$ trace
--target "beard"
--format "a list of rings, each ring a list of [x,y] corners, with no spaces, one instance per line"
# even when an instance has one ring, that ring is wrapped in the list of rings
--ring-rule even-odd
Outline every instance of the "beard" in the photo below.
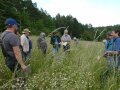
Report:
[[[17,35],[19,31],[17,30],[19,29],[15,29],[14,32],[16,35]]]

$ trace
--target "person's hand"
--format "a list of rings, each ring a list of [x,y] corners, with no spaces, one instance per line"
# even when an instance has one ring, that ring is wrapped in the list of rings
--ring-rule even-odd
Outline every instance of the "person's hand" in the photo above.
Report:
[[[22,65],[21,67],[24,72],[27,68],[27,66],[26,65]]]
[[[105,53],[104,52],[103,57],[107,57],[107,53]]]
[[[21,67],[24,72],[29,73],[31,72],[31,68],[30,65],[25,66],[25,65]]]

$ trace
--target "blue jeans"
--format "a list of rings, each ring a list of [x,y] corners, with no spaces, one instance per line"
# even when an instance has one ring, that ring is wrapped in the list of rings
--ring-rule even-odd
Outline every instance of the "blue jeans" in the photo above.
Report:
[[[63,50],[65,51],[69,49],[70,49],[70,45],[68,44],[65,46],[63,46]]]
[[[52,54],[54,57],[55,53],[59,52],[59,50],[60,46],[58,45],[54,45],[52,49]]]
[[[108,67],[111,68],[115,66],[115,64],[114,57],[112,56],[108,56],[107,59]]]
[[[30,53],[28,52],[22,52],[22,57],[24,61],[28,60],[30,56]]]
[[[120,55],[114,55],[115,66],[118,68],[119,66],[120,68]]]

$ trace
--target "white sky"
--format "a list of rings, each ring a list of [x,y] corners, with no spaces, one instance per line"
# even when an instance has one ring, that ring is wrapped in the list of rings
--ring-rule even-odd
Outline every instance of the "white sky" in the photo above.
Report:
[[[120,0],[32,0],[32,1],[37,3],[37,6],[40,10],[40,8],[44,8],[42,9],[47,11],[47,13],[48,13],[53,17],[55,17],[59,12],[61,16],[62,15],[66,15],[65,16],[70,14],[71,15],[74,17],[75,17],[79,20],[78,21],[84,24],[86,24],[87,22],[87,24],[91,23],[92,25],[96,27],[97,26],[104,26],[111,25],[120,24]]]

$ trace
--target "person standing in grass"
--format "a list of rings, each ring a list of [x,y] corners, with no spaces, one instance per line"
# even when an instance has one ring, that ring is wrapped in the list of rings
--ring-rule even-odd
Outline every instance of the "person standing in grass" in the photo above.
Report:
[[[70,45],[71,39],[70,34],[69,36],[67,28],[64,32],[64,34],[61,39],[63,46],[63,50],[65,51],[69,49],[70,49]]]
[[[22,68],[25,72],[27,69],[27,67],[24,63],[22,59],[22,57],[21,52],[19,47],[20,43],[20,41],[16,34],[15,33],[17,29],[17,24],[16,20],[12,18],[8,18],[7,20],[6,18],[5,24],[7,29],[2,33],[1,38],[2,43],[1,45],[3,54],[5,58],[5,62],[7,66],[10,70],[10,71],[14,73],[15,71],[15,77],[16,75],[16,71],[20,70]]]
[[[106,57],[108,58],[106,59],[110,62],[108,62],[109,65],[107,66],[111,66],[115,68],[117,68],[114,70],[118,69],[116,70],[120,70],[120,39],[119,34],[120,36],[120,31],[118,30],[113,30],[109,36],[108,35],[109,40],[107,40],[106,45],[106,51],[107,49],[106,54],[103,55]],[[102,80],[106,79],[109,71],[109,69],[112,69],[110,68],[112,67],[108,68],[108,70],[106,70],[103,74],[103,75],[100,76],[104,79]],[[111,39],[112,38],[114,39]]]
[[[104,42],[105,44],[105,50],[104,57],[107,58],[108,64],[108,65],[110,68],[114,66],[114,59],[112,54],[110,54],[108,53],[113,51],[113,35],[112,37],[111,32],[108,32],[106,36],[106,41]]]
[[[40,51],[41,51],[43,55],[45,55],[47,50],[47,44],[45,38],[45,33],[43,32],[41,33],[40,34],[40,35],[37,41],[38,49],[40,49]]]
[[[22,52],[23,60],[27,61],[25,60],[29,59],[30,49],[30,45],[29,34],[30,32],[28,28],[27,28],[23,30],[25,31],[21,32],[24,34],[20,37],[22,49]]]
[[[30,55],[31,57],[30,53],[31,55],[32,45],[32,41],[28,35],[27,37],[29,41],[29,49],[28,56],[30,60]]]
[[[54,31],[51,37],[50,44],[53,46],[52,51],[52,56],[56,55],[54,54],[60,51],[59,50],[61,41],[61,40],[59,36],[57,31]]]
[[[120,34],[120,31],[118,30],[113,30],[111,33],[111,34],[113,37],[113,49],[112,53],[114,56],[115,65],[120,71],[120,36],[119,38]]]
[[[79,43],[79,40],[75,37],[73,38],[74,42],[76,48],[77,47]]]

